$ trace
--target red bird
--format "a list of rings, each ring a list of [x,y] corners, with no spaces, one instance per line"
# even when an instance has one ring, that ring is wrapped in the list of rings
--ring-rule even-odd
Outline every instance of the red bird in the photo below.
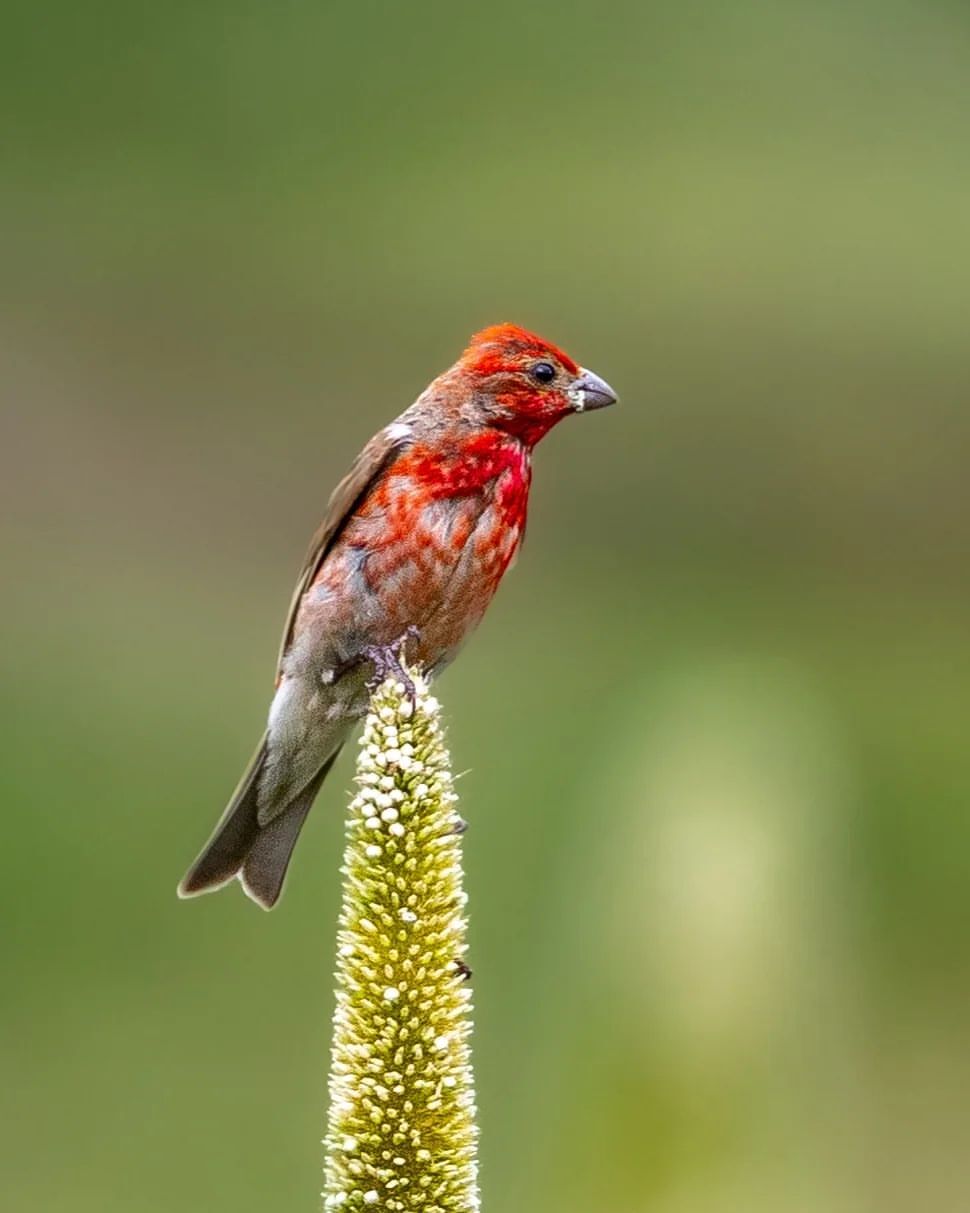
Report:
[[[264,736],[216,830],[178,889],[183,898],[213,890],[238,876],[246,893],[266,910],[276,904],[300,829],[323,781],[352,728],[368,709],[368,676],[411,633],[411,658],[433,677],[449,663],[482,616],[521,543],[525,528],[533,446],[563,417],[615,403],[613,389],[553,345],[513,324],[502,324],[479,332],[456,364],[437,378],[400,417],[373,436],[331,498],[325,518],[312,543],[291,602],[280,651],[276,687]]]

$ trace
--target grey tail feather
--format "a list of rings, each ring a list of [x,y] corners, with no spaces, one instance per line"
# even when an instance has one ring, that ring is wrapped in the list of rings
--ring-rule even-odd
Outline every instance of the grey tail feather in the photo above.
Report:
[[[238,875],[247,894],[265,909],[271,909],[279,897],[292,851],[304,821],[322,782],[337,756],[333,754],[309,783],[280,815],[261,828],[258,821],[258,793],[259,777],[267,757],[267,740],[264,736],[212,836],[178,887],[179,896],[185,898],[216,890]]]
[[[260,829],[246,856],[240,872],[240,879],[244,890],[249,897],[266,910],[272,909],[280,896],[290,859],[301,829],[323,781],[339,754],[339,747],[304,789],[296,796],[282,813]]]

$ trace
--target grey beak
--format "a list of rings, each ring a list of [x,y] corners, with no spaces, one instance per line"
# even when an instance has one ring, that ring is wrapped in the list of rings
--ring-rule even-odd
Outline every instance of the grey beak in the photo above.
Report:
[[[584,368],[580,368],[580,375],[571,385],[569,393],[575,411],[580,412],[603,408],[616,403],[617,397],[612,388],[601,378],[594,373]]]

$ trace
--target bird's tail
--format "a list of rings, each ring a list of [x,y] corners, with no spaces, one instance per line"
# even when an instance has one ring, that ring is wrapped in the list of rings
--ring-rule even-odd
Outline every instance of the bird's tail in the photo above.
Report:
[[[267,756],[267,739],[265,735],[212,836],[178,887],[179,897],[186,898],[216,890],[238,876],[246,893],[264,909],[271,909],[279,898],[292,852],[307,814],[325,777],[337,756],[338,751],[331,755],[307,786],[268,824],[260,826],[258,819],[258,799],[259,781]]]

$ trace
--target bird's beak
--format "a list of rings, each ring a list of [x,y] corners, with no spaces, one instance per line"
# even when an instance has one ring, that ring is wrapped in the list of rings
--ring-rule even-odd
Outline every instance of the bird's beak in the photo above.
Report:
[[[616,403],[617,397],[614,391],[604,380],[594,373],[584,368],[580,368],[580,375],[574,380],[569,389],[568,394],[575,412],[580,412],[603,408]]]

